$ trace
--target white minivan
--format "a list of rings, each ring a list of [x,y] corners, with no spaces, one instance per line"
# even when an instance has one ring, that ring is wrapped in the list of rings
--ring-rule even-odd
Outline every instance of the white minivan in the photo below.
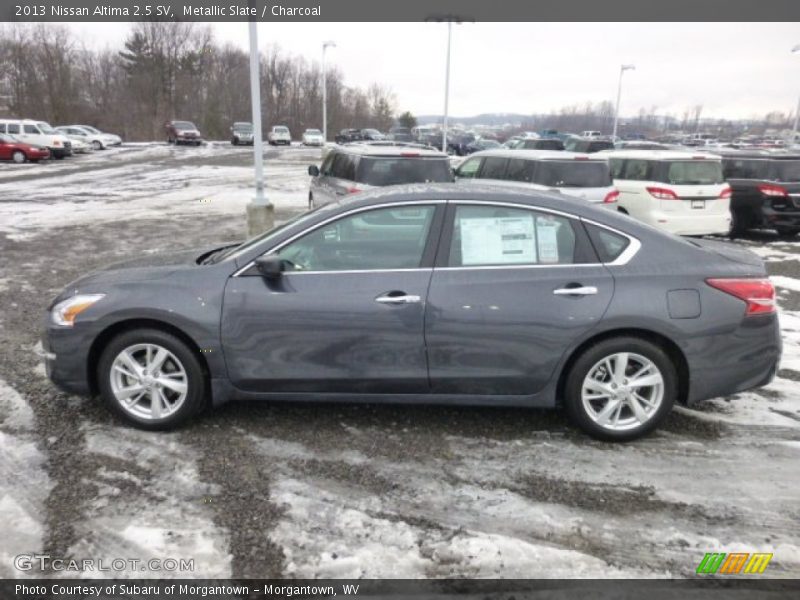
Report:
[[[609,159],[615,187],[619,190],[618,209],[652,226],[680,235],[728,234],[730,228],[731,219],[730,206],[731,187],[724,180],[720,156],[708,153],[661,150],[623,150],[602,153]]]
[[[28,144],[47,147],[53,157],[61,159],[72,154],[72,143],[66,136],[52,128],[47,122],[21,119],[0,119],[0,134],[7,134],[20,141]]]
[[[617,192],[613,185],[605,153],[592,155],[551,150],[516,150],[502,149],[484,151],[472,154],[460,164],[455,171],[456,181],[461,183],[487,181],[504,185],[522,185],[530,189],[555,191],[612,209],[616,208]]]

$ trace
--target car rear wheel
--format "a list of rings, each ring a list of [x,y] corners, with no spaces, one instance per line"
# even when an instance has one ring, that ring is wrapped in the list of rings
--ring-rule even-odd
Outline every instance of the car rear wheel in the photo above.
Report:
[[[137,427],[150,430],[169,429],[181,424],[205,407],[206,381],[197,352],[190,349],[183,341],[168,333],[155,329],[143,329],[126,332],[113,339],[104,350],[98,365],[98,385],[102,396],[112,411]]]
[[[590,347],[578,357],[567,376],[564,399],[565,407],[572,421],[592,437],[609,441],[626,441],[638,438],[654,430],[662,422],[673,406],[677,392],[677,376],[675,366],[662,348],[643,339],[632,337],[621,337],[605,340]]]
[[[17,150],[12,153],[12,159],[14,163],[20,164],[26,162],[27,158],[24,152]]]

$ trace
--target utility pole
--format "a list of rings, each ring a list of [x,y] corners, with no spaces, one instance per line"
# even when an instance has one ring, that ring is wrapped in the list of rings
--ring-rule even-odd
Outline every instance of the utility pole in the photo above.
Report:
[[[617,96],[614,120],[613,124],[612,141],[616,141],[617,134],[618,130],[618,125],[619,113],[621,97],[621,90],[623,73],[627,70],[634,70],[635,66],[631,64],[625,65],[624,63],[620,68],[619,80],[618,85],[618,92]]]
[[[326,70],[326,49],[329,47],[337,47],[334,41],[327,41],[323,43],[322,50],[322,90],[323,104],[322,108],[323,112],[323,135],[324,141],[326,144],[328,140],[327,131],[327,93]]]

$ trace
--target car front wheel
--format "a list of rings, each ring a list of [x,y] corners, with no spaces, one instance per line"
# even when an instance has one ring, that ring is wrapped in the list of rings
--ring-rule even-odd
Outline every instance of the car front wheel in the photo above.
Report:
[[[13,152],[12,157],[13,162],[20,164],[26,162],[27,158],[24,152],[18,150]]]
[[[103,145],[99,140],[96,140],[92,141],[92,146],[94,150],[98,151],[103,149]]]
[[[620,337],[605,340],[590,347],[578,357],[567,376],[564,398],[565,407],[572,421],[592,437],[609,441],[629,441],[640,437],[656,429],[672,408],[677,394],[677,376],[675,366],[662,348],[646,340],[632,337]]]
[[[144,329],[126,332],[113,339],[104,350],[98,365],[98,386],[102,396],[112,411],[137,427],[150,430],[169,429],[181,424],[205,407],[206,381],[198,354],[174,335],[155,329]]]

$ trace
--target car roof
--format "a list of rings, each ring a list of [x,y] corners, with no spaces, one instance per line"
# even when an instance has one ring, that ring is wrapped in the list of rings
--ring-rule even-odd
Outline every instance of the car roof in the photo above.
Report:
[[[695,159],[720,160],[720,155],[712,152],[696,151],[688,147],[686,151],[676,150],[652,150],[630,149],[621,149],[605,152],[604,156],[611,158],[634,158],[654,160],[690,160]]]
[[[606,159],[606,155],[599,156],[590,154],[553,150],[521,149],[510,149],[504,148],[481,151],[474,153],[469,157],[492,156],[506,158],[522,158],[530,160],[559,160],[563,161],[576,160],[589,160],[602,161]]]
[[[377,144],[352,143],[344,145],[337,145],[335,149],[344,152],[364,156],[400,157],[406,155],[413,154],[414,156],[436,158],[450,158],[447,154],[437,150],[429,149],[422,147],[400,146]]]
[[[761,149],[744,149],[722,148],[713,152],[725,158],[742,158],[786,160],[800,160],[800,153],[783,150]]]

